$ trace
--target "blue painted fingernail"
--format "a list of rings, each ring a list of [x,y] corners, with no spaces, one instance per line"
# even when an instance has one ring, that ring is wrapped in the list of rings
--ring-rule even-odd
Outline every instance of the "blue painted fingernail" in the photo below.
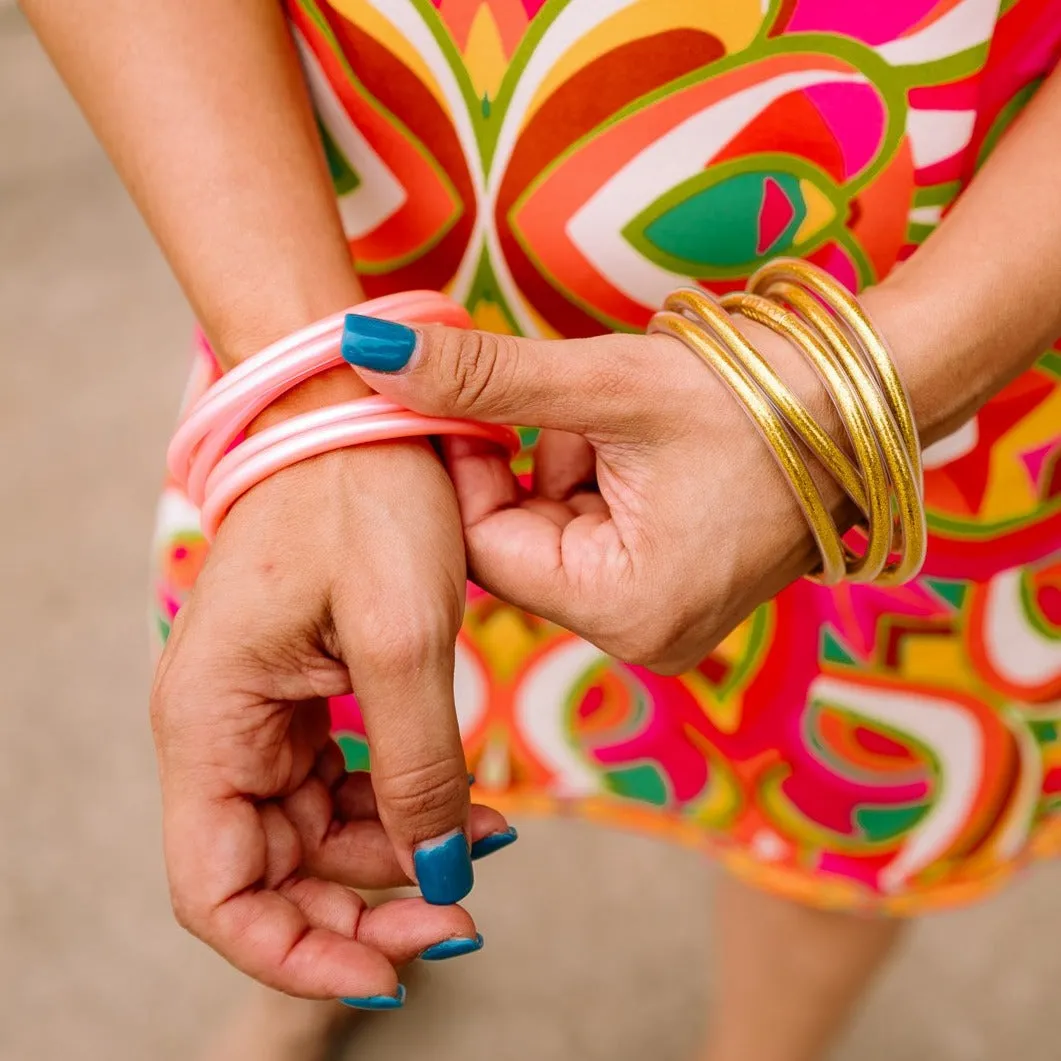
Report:
[[[467,778],[468,783],[469,787],[474,786],[476,782],[476,778],[474,773],[468,773]]]
[[[349,314],[345,317],[341,348],[342,356],[349,364],[379,372],[396,372],[407,365],[416,346],[416,333],[404,325],[394,322],[356,314]]]
[[[471,845],[470,857],[473,861],[485,857],[514,843],[518,838],[518,832],[513,826],[506,830],[485,836]]]
[[[424,899],[432,905],[449,905],[459,902],[471,891],[473,884],[473,873],[468,845],[463,833],[457,832],[439,840],[422,844],[414,851],[414,863],[417,879]]]
[[[420,959],[428,961],[439,961],[473,953],[482,949],[485,941],[480,933],[473,938],[453,938],[442,941],[426,949],[419,955]]]
[[[406,990],[404,985],[399,985],[395,996],[382,995],[363,997],[345,997],[338,999],[342,1004],[354,1009],[370,1011],[378,1011],[398,1009],[402,1007],[406,998]]]

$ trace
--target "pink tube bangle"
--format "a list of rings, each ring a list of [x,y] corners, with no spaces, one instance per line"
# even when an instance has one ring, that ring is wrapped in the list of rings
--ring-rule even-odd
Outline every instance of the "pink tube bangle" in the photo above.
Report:
[[[299,383],[330,368],[344,364],[339,348],[345,312],[325,319],[276,342],[221,377],[196,404],[175,433],[168,451],[168,468],[175,479],[184,486],[190,499],[197,505],[202,505],[204,484],[211,469],[252,420],[275,400]],[[356,312],[409,323],[444,324],[456,327],[469,327],[472,321],[464,308],[437,292],[413,291],[383,297],[359,305]]]
[[[323,320],[268,347],[216,381],[192,409],[175,434],[168,451],[169,471],[201,509],[202,533],[211,540],[233,503],[255,484],[292,464],[341,447],[387,440],[448,433],[480,438],[508,448],[513,454],[519,450],[519,437],[509,428],[460,420],[423,417],[378,396],[315,410],[283,421],[248,438],[240,438],[248,424],[266,407],[297,384],[343,362],[339,349],[345,312]],[[359,304],[357,313],[414,323],[438,323],[467,328],[472,322],[463,308],[437,292],[408,292]]]
[[[481,438],[509,448],[513,456],[519,449],[519,438],[508,428],[469,421],[424,417],[394,405],[384,412],[362,408],[378,400],[370,397],[296,417],[256,434],[227,455],[208,477],[201,515],[202,532],[208,540],[212,539],[232,504],[245,492],[264,479],[295,463],[338,448],[402,438],[448,433]]]

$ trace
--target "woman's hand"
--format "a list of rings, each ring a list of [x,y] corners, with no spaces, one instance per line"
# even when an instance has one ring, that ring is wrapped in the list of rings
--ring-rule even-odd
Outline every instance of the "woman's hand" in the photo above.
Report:
[[[546,342],[424,328],[408,365],[396,374],[358,370],[380,393],[421,412],[545,427],[536,460],[535,485],[529,494],[518,486],[503,454],[463,440],[448,441],[448,460],[460,502],[472,577],[491,593],[576,632],[617,657],[673,674],[693,666],[745,616],[816,563],[812,539],[789,486],[751,421],[718,378],[677,340],[664,336],[615,335],[586,340]],[[835,437],[837,425],[825,392],[799,354],[773,333],[748,324],[753,340]],[[379,363],[349,329],[343,352],[356,365]],[[845,505],[839,489],[822,473],[817,480],[838,515]]]
[[[296,465],[262,483],[240,500],[226,519],[190,600],[177,617],[158,672],[152,707],[163,791],[165,846],[174,908],[181,923],[241,969],[274,988],[305,997],[395,995],[397,966],[444,938],[475,936],[473,920],[459,907],[404,899],[370,910],[350,887],[380,888],[417,881],[435,903],[456,903],[472,884],[467,842],[507,828],[503,817],[485,807],[468,808],[468,781],[453,702],[454,646],[464,607],[465,565],[457,503],[444,469],[426,446],[401,444],[344,450]],[[372,776],[346,774],[339,748],[330,739],[326,698],[352,692],[359,697],[372,753]]]

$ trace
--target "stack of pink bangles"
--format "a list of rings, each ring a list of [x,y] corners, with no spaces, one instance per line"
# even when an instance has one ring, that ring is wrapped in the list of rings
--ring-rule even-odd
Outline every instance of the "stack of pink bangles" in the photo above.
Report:
[[[245,438],[244,430],[263,410],[298,384],[326,370],[344,364],[339,348],[346,313],[340,313],[310,326],[267,347],[220,378],[194,406],[176,432],[168,450],[169,471],[200,510],[203,534],[212,540],[227,512],[238,498],[262,480],[295,463],[329,451],[358,444],[429,435],[452,434],[485,439],[507,448],[514,454],[519,448],[518,436],[509,428],[463,420],[423,417],[376,395],[300,414]],[[412,324],[442,324],[454,327],[471,327],[471,320],[464,308],[437,292],[411,291],[379,298],[356,306],[356,313]]]

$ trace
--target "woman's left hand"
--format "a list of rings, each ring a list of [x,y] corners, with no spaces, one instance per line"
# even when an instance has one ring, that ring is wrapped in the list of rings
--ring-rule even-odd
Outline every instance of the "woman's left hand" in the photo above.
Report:
[[[388,372],[366,370],[365,363],[379,366],[378,337],[362,341],[349,329],[343,352],[374,389],[420,412],[542,427],[532,490],[521,489],[502,453],[465,440],[448,440],[447,458],[460,502],[472,579],[494,595],[572,630],[614,656],[674,674],[695,665],[749,613],[815,565],[816,553],[809,530],[789,486],[751,420],[716,375],[678,341],[666,336],[613,335],[584,340],[538,341],[436,328],[419,329],[414,346],[406,329],[396,325],[393,349],[413,350],[406,364]],[[773,333],[749,324],[747,334],[835,438],[838,424],[824,390],[796,350]],[[815,476],[832,511],[840,513],[846,502],[823,470]]]

